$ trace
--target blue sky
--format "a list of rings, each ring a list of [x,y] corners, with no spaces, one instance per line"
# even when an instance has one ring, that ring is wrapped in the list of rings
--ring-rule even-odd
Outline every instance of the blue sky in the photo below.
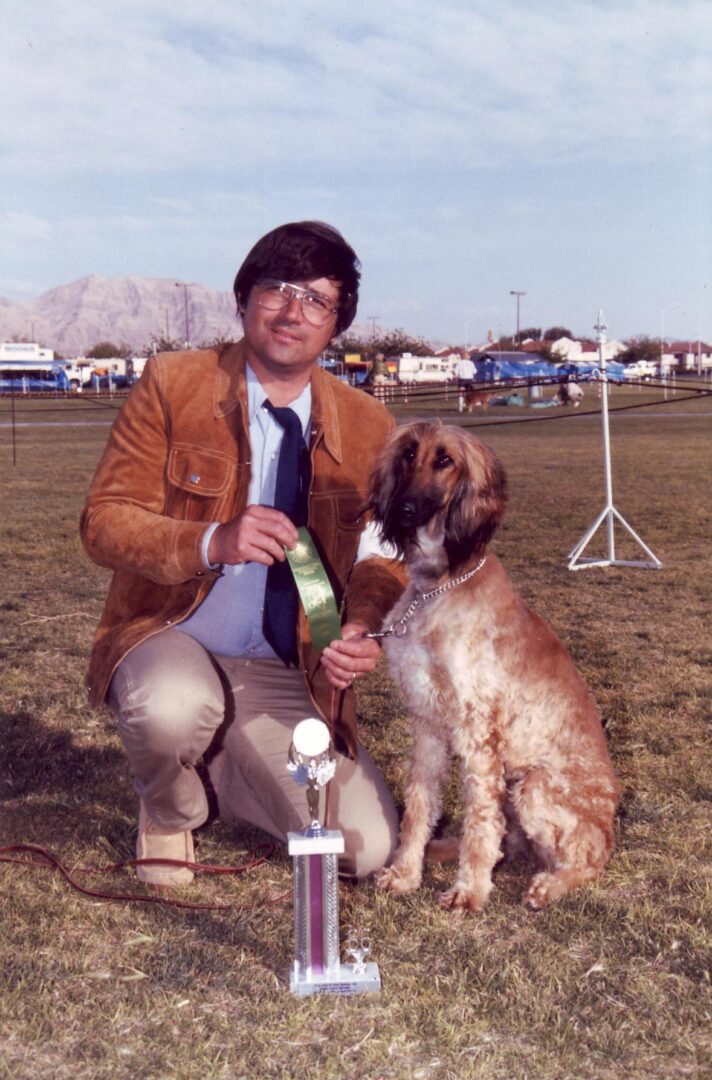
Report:
[[[712,337],[712,7],[707,0],[565,0],[388,0],[291,0],[29,0],[5,0],[0,15],[3,50],[3,106],[0,112],[0,297],[19,301],[91,273],[173,278],[228,289],[244,254],[258,237],[279,222],[316,217],[335,224],[358,251],[364,268],[359,321],[461,344],[515,329],[514,289],[522,290],[521,326],[563,324],[588,335],[601,306],[612,338],[641,334]]]

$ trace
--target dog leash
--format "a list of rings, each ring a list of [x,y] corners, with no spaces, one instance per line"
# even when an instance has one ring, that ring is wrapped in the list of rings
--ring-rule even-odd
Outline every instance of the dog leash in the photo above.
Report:
[[[367,632],[363,637],[379,640],[386,637],[393,636],[399,637],[405,635],[407,631],[407,623],[421,605],[430,601],[470,579],[482,569],[486,561],[485,555],[473,569],[458,577],[450,580],[434,589],[415,597],[400,620],[383,630],[376,632]]]
[[[168,895],[129,893],[108,893],[82,885],[51,850],[34,844],[21,843],[0,846],[0,862],[58,871],[71,887],[83,895],[106,901],[154,904],[192,910],[222,910],[235,909],[237,905],[230,903],[199,903],[180,900]],[[270,840],[257,845],[250,860],[245,864],[228,867],[166,859],[131,860],[100,867],[76,867],[73,869],[87,872],[104,873],[116,872],[124,867],[144,863],[153,865],[186,866],[198,873],[214,875],[237,875],[256,868],[269,860],[274,851],[274,845]],[[275,900],[266,900],[267,904],[279,902],[283,897],[279,897]],[[13,857],[23,852],[28,858]]]

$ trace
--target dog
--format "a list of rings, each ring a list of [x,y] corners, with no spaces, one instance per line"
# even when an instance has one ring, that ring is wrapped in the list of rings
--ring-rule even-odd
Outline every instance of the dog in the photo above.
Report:
[[[470,387],[464,392],[464,409],[467,413],[472,414],[475,407],[480,406],[484,412],[488,410],[491,394],[490,392]]]
[[[494,452],[460,429],[431,422],[416,422],[395,430],[378,459],[372,478],[370,506],[382,536],[405,561],[410,583],[384,622],[383,643],[391,673],[410,712],[413,741],[399,845],[391,865],[378,872],[375,884],[400,895],[420,886],[426,847],[440,815],[442,789],[453,753],[460,758],[464,811],[456,881],[439,899],[446,909],[481,912],[492,888],[492,873],[505,845],[507,857],[533,856],[536,870],[523,896],[524,903],[535,911],[599,875],[614,846],[614,815],[620,794],[599,716],[585,684],[557,635],[518,596],[498,558],[487,548],[506,507],[506,475]]]
[[[560,385],[558,393],[559,400],[562,405],[571,405],[575,408],[579,408],[584,395],[582,388],[577,383],[565,382]]]

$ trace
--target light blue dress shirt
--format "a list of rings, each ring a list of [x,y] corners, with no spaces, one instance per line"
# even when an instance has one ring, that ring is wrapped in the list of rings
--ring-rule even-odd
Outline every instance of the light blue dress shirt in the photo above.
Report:
[[[195,612],[178,627],[181,631],[190,635],[213,654],[231,657],[276,659],[276,654],[264,638],[262,624],[267,567],[259,563],[249,562],[235,565],[225,565],[222,576],[216,580],[207,597]],[[264,406],[267,395],[252,369],[246,365],[251,455],[251,475],[247,503],[274,506],[277,466],[284,430]],[[289,406],[299,417],[305,439],[309,430],[311,414],[311,388],[309,384]],[[217,524],[207,532],[203,545],[204,557],[211,536]]]

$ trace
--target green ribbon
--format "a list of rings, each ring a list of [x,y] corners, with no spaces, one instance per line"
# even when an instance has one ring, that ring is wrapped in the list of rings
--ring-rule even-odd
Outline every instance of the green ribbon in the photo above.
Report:
[[[334,595],[324,567],[313,541],[306,527],[301,527],[298,531],[299,536],[297,544],[293,550],[284,549],[309,623],[313,646],[316,650],[321,650],[332,641],[341,637],[341,622]]]

